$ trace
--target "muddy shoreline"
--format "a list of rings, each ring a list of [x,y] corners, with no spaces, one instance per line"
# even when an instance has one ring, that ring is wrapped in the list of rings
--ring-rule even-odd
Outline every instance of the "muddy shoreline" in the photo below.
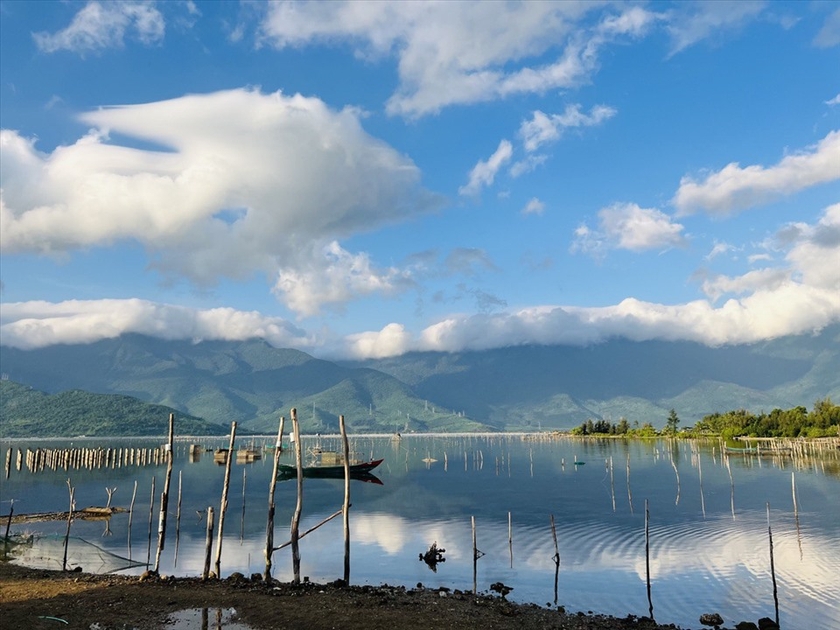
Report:
[[[147,630],[165,628],[168,616],[178,611],[207,609],[208,626],[197,627],[218,628],[214,620],[223,610],[228,618],[232,608],[235,620],[255,630],[281,628],[315,630],[340,628],[346,630],[427,630],[431,628],[521,630],[674,630],[678,626],[657,624],[648,619],[631,616],[620,618],[510,602],[496,596],[426,588],[409,589],[387,586],[345,586],[339,582],[324,584],[307,583],[298,585],[273,581],[269,584],[235,574],[226,579],[202,581],[198,578],[155,578],[48,571],[0,563],[0,617],[5,628],[68,628],[110,630]]]

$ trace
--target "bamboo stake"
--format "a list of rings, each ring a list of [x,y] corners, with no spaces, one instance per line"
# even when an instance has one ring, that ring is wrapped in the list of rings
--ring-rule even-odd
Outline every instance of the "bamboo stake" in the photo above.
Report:
[[[475,517],[471,516],[472,537],[473,551],[473,594],[477,594],[477,562],[478,556],[477,543],[476,530]]]
[[[240,524],[240,543],[244,542],[244,527],[246,508],[246,489],[247,469],[243,467],[242,490],[242,504]]]
[[[627,456],[626,469],[627,487],[629,503],[631,514],[635,513],[634,512],[632,500],[632,496],[630,482],[630,457],[629,452]]]
[[[176,514],[175,552],[174,553],[174,566],[177,567],[177,558],[179,549],[180,529],[181,512],[182,502],[182,471],[179,470],[177,503]]]
[[[128,531],[127,536],[128,556],[131,560],[131,535],[132,521],[135,502],[137,491],[138,483],[136,479],[134,483],[134,488],[130,505],[128,519]]]
[[[158,574],[161,553],[164,548],[165,544],[169,491],[172,473],[174,456],[174,413],[169,413],[169,419],[167,449],[166,455],[167,459],[167,468],[161,500],[158,533],[158,541],[154,567],[153,571]]]
[[[64,544],[64,549],[62,569],[63,571],[67,571],[67,559],[69,542],[69,538],[75,502],[74,496],[76,488],[72,487],[70,478],[67,479],[67,484],[69,492],[69,509]]]
[[[150,503],[148,526],[148,539],[147,550],[146,567],[148,567],[150,563],[151,553],[152,525],[153,521],[154,506],[155,500],[155,484],[156,480],[153,475],[151,482]]]
[[[202,574],[202,580],[206,581],[209,577],[210,573],[211,556],[213,536],[214,520],[214,508],[210,505],[207,509],[207,517],[204,566]]]
[[[349,585],[350,573],[350,532],[349,517],[350,495],[349,442],[347,438],[345,420],[344,415],[339,415],[339,424],[343,447],[344,475],[344,492],[343,515],[344,543],[344,582]]]
[[[680,493],[680,479],[678,470],[674,461],[673,456],[671,458],[671,464],[674,470],[676,478],[677,489],[676,494],[675,505],[679,505]]]
[[[613,458],[611,455],[609,461],[610,484],[612,505],[613,512],[617,511],[616,510],[616,503],[614,481],[614,467]]]
[[[219,514],[219,518],[215,564],[215,573],[217,578],[221,578],[221,558],[223,543],[223,530],[225,515],[228,505],[228,495],[230,479],[230,474],[232,465],[232,461],[235,456],[234,449],[236,429],[237,421],[233,421],[231,425],[231,431],[227,456],[223,488]]]
[[[649,615],[652,620],[654,619],[651,592],[650,567],[650,545],[649,522],[649,512],[648,501],[646,498],[645,503],[645,542],[646,564],[646,574],[647,594],[649,605]]]
[[[303,491],[302,449],[300,435],[300,431],[296,408],[292,408],[291,415],[295,440],[296,471],[297,473],[297,494],[296,505],[291,525],[291,537],[294,583],[300,583],[300,561],[299,538],[299,525],[302,511]]]
[[[512,536],[512,518],[510,510],[508,513],[508,535],[510,558],[510,565],[513,569],[513,559]]]
[[[9,537],[9,533],[14,511],[14,499],[10,499],[10,510],[7,523],[5,532],[4,541],[8,542]]]
[[[274,539],[275,494],[277,477],[282,444],[282,440],[285,418],[281,416],[278,431],[277,442],[275,448],[272,473],[269,485],[268,508],[268,514],[266,534],[266,545],[264,553],[265,557],[264,581],[267,582],[271,579],[272,558]]]
[[[768,531],[770,555],[771,574],[773,587],[773,594],[775,610],[775,620],[777,627],[779,622],[779,610],[777,586],[775,572],[774,557],[772,533],[770,522],[770,503],[766,502],[766,508]]]

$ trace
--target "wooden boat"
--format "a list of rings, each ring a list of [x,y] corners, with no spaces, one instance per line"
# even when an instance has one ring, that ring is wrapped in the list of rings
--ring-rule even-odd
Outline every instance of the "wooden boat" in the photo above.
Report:
[[[370,472],[382,463],[385,459],[380,459],[351,464],[349,468],[350,478],[353,479],[382,485],[382,481]],[[315,478],[344,479],[345,469],[343,465],[326,465],[304,466],[302,470],[304,478]],[[284,464],[278,464],[278,479],[292,479],[298,475],[296,466]]]

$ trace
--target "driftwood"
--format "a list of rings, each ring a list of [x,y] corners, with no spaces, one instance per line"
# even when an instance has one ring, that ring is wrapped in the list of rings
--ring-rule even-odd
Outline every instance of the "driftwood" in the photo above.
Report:
[[[115,507],[88,507],[80,510],[73,510],[72,514],[74,519],[89,520],[104,520],[108,519],[115,514],[128,512],[127,508]],[[67,511],[61,512],[38,513],[22,514],[13,514],[11,518],[11,524],[19,524],[48,521],[63,521],[68,519],[71,512]],[[0,517],[0,520],[8,519],[8,515]]]

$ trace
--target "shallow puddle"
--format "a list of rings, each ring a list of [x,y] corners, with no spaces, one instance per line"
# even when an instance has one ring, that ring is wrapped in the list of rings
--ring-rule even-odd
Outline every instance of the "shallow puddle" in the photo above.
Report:
[[[166,621],[166,627],[180,630],[252,630],[252,628],[238,620],[236,610],[232,608],[197,608],[178,611],[169,615]]]

